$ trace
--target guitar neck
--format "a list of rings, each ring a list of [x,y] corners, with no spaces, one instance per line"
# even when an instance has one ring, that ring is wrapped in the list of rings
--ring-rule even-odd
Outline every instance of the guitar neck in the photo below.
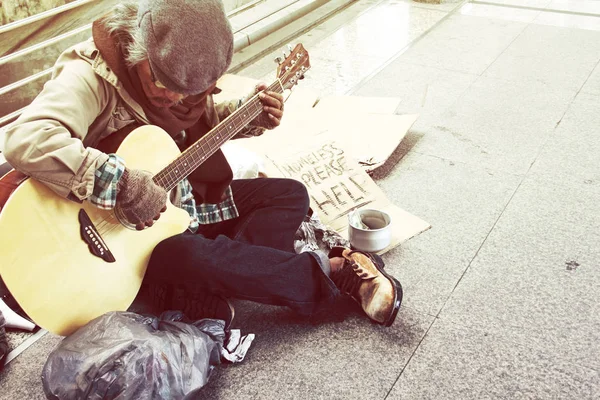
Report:
[[[258,93],[209,132],[190,146],[177,158],[153,177],[155,183],[169,191],[190,174],[212,155],[226,142],[246,126],[263,111],[263,105],[259,98]],[[266,90],[279,93],[283,93],[284,88],[280,81],[276,79]]]

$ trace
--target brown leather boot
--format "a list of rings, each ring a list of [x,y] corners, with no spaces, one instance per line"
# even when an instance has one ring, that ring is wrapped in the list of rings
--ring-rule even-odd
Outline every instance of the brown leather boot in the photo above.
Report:
[[[401,304],[403,291],[400,283],[393,277],[387,274],[383,269],[383,262],[378,255],[338,247],[334,247],[329,254],[329,258],[338,257],[343,257],[345,261],[342,268],[338,271],[331,274],[331,279],[342,292],[349,295],[360,304],[364,311],[371,320],[387,327],[391,326],[395,319]]]

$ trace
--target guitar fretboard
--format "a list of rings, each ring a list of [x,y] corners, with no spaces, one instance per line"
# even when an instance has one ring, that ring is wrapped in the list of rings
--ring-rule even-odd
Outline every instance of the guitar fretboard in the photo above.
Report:
[[[263,111],[263,105],[257,94],[239,108],[204,136],[189,147],[176,159],[153,177],[155,183],[169,191],[190,174],[221,147],[224,143],[230,139]],[[266,90],[279,93],[283,93],[284,87],[278,79],[270,85]]]

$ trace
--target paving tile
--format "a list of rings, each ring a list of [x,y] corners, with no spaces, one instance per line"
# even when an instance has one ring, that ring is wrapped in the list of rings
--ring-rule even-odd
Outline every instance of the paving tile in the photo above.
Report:
[[[245,329],[257,335],[253,345],[244,361],[240,364],[220,367],[203,391],[202,398],[219,399],[358,399],[383,399],[391,388],[406,363],[429,327],[433,318],[407,308],[402,309],[395,324],[388,329],[370,323],[356,311],[351,311],[345,322],[329,322],[312,325],[283,308],[265,307],[264,312],[255,316]]]
[[[600,235],[598,228],[600,224],[600,188],[577,183],[569,184],[562,182],[558,185],[526,179],[520,187],[440,314],[440,319],[465,326],[483,328],[511,337],[514,342],[542,346],[549,357],[600,370],[600,359],[596,356],[600,351],[600,305],[597,298],[597,288],[600,283],[600,268],[598,268]]]
[[[514,6],[524,7],[537,8],[544,8],[553,0],[485,0],[485,3],[498,4],[496,5]]]
[[[406,294],[405,305],[435,316],[440,310],[504,208],[519,184],[521,177],[488,171],[478,167],[409,152],[383,179],[375,176],[376,182],[382,189],[391,202],[426,220],[432,225],[432,229],[416,237],[384,255],[387,270],[391,271],[402,283]]]
[[[335,60],[330,60],[311,56],[311,69],[301,83],[303,87],[317,91],[323,97],[331,95],[345,95],[364,79],[376,71],[386,60],[385,58],[369,57],[365,56],[357,59],[350,56],[345,56]],[[266,80],[268,76],[261,79]]]
[[[597,42],[599,35],[598,33],[574,29],[568,29],[530,24],[504,53],[516,56],[544,57],[542,56],[569,58],[581,56],[587,51],[597,50],[600,46]]]
[[[492,330],[477,330],[464,328],[453,323],[441,320],[435,322],[387,399],[530,399],[597,399],[599,394],[600,376],[599,371],[562,360],[546,353],[544,348],[533,344],[514,343],[509,336],[498,334]]]
[[[359,58],[363,56],[379,57],[387,59],[393,56],[417,37],[443,18],[447,14],[440,11],[416,7],[404,2],[384,2],[360,15],[353,21],[320,42],[313,52],[316,57],[335,60],[341,57],[348,57]]]
[[[382,96],[397,97],[401,99],[400,104],[396,111],[399,114],[420,114],[421,118],[436,115],[440,115],[452,105],[477,78],[477,75],[445,70],[437,68],[407,63],[398,58],[361,85],[352,95],[367,96]]]
[[[0,400],[8,400],[21,399],[34,400],[46,398],[43,392],[41,378],[41,372],[49,354],[61,341],[63,337],[47,334],[46,335],[11,362],[5,368],[0,374]]]
[[[434,9],[419,7],[414,3],[399,1],[390,1],[376,2],[371,1],[358,3],[349,7],[338,15],[299,37],[295,41],[303,43],[310,55],[312,67],[302,85],[318,91],[322,95],[346,94],[376,71],[390,59],[397,55],[400,51],[446,16],[447,12]],[[270,82],[275,76],[272,60],[282,53],[278,50],[266,56],[260,61],[240,71],[241,75]],[[389,23],[381,23],[382,20]]]
[[[422,139],[415,144],[414,151],[437,156],[454,161],[476,164],[483,167],[516,174],[525,174],[535,159],[545,141],[567,109],[575,95],[574,91],[552,87],[534,82],[519,84],[480,76],[445,113],[434,118],[418,119],[411,131],[422,134]]]
[[[598,126],[600,126],[600,96],[580,93],[570,106],[557,129],[548,139],[532,167],[530,172],[530,176],[558,183],[563,182],[567,184],[575,182],[600,188],[600,142],[598,138]]]
[[[600,17],[596,16],[576,15],[553,12],[541,12],[538,16],[532,23],[538,24],[581,29],[599,31],[600,29]]]
[[[422,65],[476,74],[482,74],[492,63],[526,27],[525,23],[489,18],[460,15],[452,15],[405,52],[401,57],[404,61]],[[477,35],[472,34],[477,31]]]
[[[531,24],[490,67],[484,75],[518,82],[536,82],[573,90],[580,90],[582,86],[600,59],[600,32]]]
[[[530,23],[542,12],[538,10],[525,9],[485,4],[479,4],[467,3],[459,9],[460,14],[482,17],[486,17],[506,20]]]
[[[445,16],[444,12],[429,9],[414,7],[407,3],[402,2],[396,3],[384,2],[361,14],[354,20],[314,45],[310,51],[312,68],[302,85],[319,91],[323,96],[335,94],[346,94],[362,81],[377,71],[380,66],[400,52],[403,48]],[[394,37],[393,42],[387,39]]]
[[[590,0],[553,0],[547,5],[547,9],[567,11],[583,13],[595,14],[600,15],[600,4],[598,1]]]
[[[316,67],[320,64],[342,60],[347,68],[352,66],[356,59],[364,58],[381,60],[381,64],[396,54],[413,40],[430,28],[443,18],[448,12],[438,10],[419,7],[408,2],[378,1],[371,0],[354,3],[331,18],[295,39],[294,42],[303,44],[311,56],[311,64]],[[272,61],[276,57],[281,56],[281,50],[276,50],[239,72],[242,75],[258,79],[269,75],[274,70]],[[313,70],[309,74],[323,73]],[[328,76],[329,79],[335,79],[335,76]],[[381,20],[389,22],[381,24]],[[390,41],[391,36],[394,40]]]
[[[581,91],[584,93],[588,93],[600,96],[600,62],[594,70],[584,85]]]

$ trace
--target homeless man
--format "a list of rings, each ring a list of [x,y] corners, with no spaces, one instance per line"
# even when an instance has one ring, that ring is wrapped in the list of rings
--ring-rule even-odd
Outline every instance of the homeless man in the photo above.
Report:
[[[220,0],[142,0],[122,4],[93,24],[92,38],[65,51],[56,62],[52,78],[6,133],[5,156],[13,167],[45,184],[61,196],[76,202],[88,201],[101,208],[116,210],[138,229],[150,229],[165,208],[168,193],[154,182],[150,173],[126,167],[126,161],[115,154],[99,150],[101,141],[127,129],[143,125],[155,125],[165,130],[183,151],[243,104],[243,99],[214,105],[213,94],[217,92],[216,83],[229,67],[233,51],[233,33]],[[387,326],[392,324],[400,306],[402,291],[400,284],[383,270],[379,259],[371,255],[336,247],[328,254],[316,252],[295,253],[293,247],[295,233],[308,211],[309,203],[306,188],[296,180],[268,178],[232,181],[232,172],[223,154],[219,150],[170,193],[173,202],[190,213],[190,227],[185,233],[163,240],[153,251],[144,280],[144,286],[149,288],[158,309],[181,309],[190,319],[219,318],[231,323],[233,309],[227,299],[236,298],[289,307],[302,315],[310,315],[342,293],[353,297],[372,321]],[[261,84],[256,88],[265,110],[239,134],[255,135],[278,126],[283,114],[283,96]]]

